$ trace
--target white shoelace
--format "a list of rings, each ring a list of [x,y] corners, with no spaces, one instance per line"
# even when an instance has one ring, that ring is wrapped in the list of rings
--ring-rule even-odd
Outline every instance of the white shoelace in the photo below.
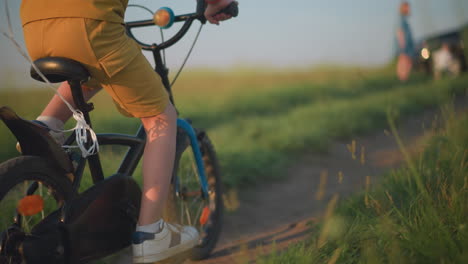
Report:
[[[82,112],[74,108],[58,91],[50,82],[42,72],[37,67],[29,56],[15,39],[12,28],[8,5],[8,0],[4,0],[6,16],[8,24],[8,33],[2,30],[0,30],[2,34],[12,41],[12,42],[17,49],[20,54],[31,64],[34,69],[38,74],[46,83],[49,88],[53,90],[66,105],[70,110],[73,114],[73,117],[77,122],[75,127],[69,130],[53,131],[58,132],[66,132],[75,131],[76,137],[77,146],[62,146],[65,148],[79,148],[84,158],[95,154],[99,152],[99,146],[96,134],[87,123],[84,117]],[[88,134],[92,142],[86,147],[88,140]]]

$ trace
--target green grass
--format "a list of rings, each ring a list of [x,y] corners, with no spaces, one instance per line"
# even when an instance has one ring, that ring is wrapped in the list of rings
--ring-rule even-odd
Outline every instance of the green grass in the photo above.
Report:
[[[439,130],[428,142],[424,151],[416,156],[407,155],[407,150],[401,147],[407,163],[405,167],[386,175],[380,184],[335,205],[336,200],[332,200],[323,221],[313,227],[310,240],[299,244],[283,252],[260,258],[257,263],[267,264],[282,263],[449,263],[468,263],[468,132],[468,112],[456,119],[452,111],[446,111],[446,120],[445,127]]]
[[[367,70],[348,68],[325,68],[316,71],[306,70],[294,72],[249,71],[227,72],[203,72],[189,73],[181,78],[174,88],[176,103],[183,117],[191,118],[197,127],[206,129],[213,141],[219,155],[223,171],[223,179],[227,186],[237,188],[281,177],[287,166],[303,153],[308,152],[326,151],[331,141],[347,138],[386,126],[385,116],[388,108],[396,109],[402,117],[449,100],[454,93],[465,93],[468,74],[456,79],[434,82],[420,75],[414,75],[410,82],[402,84],[397,81],[391,68]],[[116,111],[112,103],[104,93],[93,99],[97,109],[92,113],[94,126],[97,132],[113,132],[134,133],[138,126],[138,120],[121,117]],[[31,119],[35,117],[46,103],[51,92],[16,92],[8,91],[0,93],[0,105],[10,105],[22,116]],[[0,126],[0,159],[4,160],[17,155],[14,146],[16,142],[4,126]],[[115,158],[103,160],[105,167],[115,166]]]
[[[189,112],[195,124],[210,128],[209,133],[216,145],[220,155],[226,183],[231,186],[247,185],[281,175],[282,169],[299,155],[305,152],[325,151],[332,140],[342,139],[386,126],[385,116],[388,108],[393,108],[400,112],[401,116],[417,112],[427,107],[436,105],[449,99],[453,91],[464,91],[467,75],[462,79],[435,83],[421,79],[408,84],[402,85],[392,80],[387,76],[376,76],[375,78],[347,83],[334,83],[326,85],[302,84],[274,87],[266,93],[252,91],[247,94],[242,93],[225,102],[215,111],[207,104],[193,108],[188,104],[182,104],[183,113]]]

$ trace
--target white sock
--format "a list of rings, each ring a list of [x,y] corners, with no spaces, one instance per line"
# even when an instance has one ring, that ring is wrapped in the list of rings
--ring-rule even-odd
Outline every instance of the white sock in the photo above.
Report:
[[[46,124],[50,129],[55,130],[63,130],[64,124],[62,121],[54,117],[50,116],[40,116],[35,119]]]
[[[162,224],[164,223],[163,219],[161,219],[156,222],[148,225],[141,226],[137,226],[136,231],[140,232],[153,233],[159,233],[162,229]]]
[[[65,136],[63,132],[56,132],[57,130],[59,131],[63,130],[64,126],[64,123],[60,120],[54,117],[50,116],[40,116],[35,119],[39,121],[40,121],[47,125],[51,130],[50,132],[49,132],[56,141],[61,145],[65,142]]]

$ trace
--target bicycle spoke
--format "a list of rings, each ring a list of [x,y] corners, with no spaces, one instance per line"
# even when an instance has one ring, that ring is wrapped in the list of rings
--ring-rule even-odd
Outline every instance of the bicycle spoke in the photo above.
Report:
[[[185,210],[188,223],[187,224],[191,226],[192,226],[192,222],[190,217],[190,213],[186,204],[186,202],[183,202],[185,206]]]
[[[183,202],[181,202],[179,203],[183,205],[180,206],[180,213],[179,211],[180,220],[179,220],[181,224],[184,224],[184,215],[185,215],[184,213]]]
[[[40,181],[39,184],[39,195],[42,197],[44,197],[43,192],[43,185]],[[44,209],[42,210],[41,211],[41,219],[44,219],[45,217]]]
[[[202,199],[199,197],[197,197],[195,198],[191,201],[190,206],[191,207],[196,204],[194,203],[198,201]]]
[[[200,178],[198,173],[198,169],[196,163],[194,155],[192,153],[191,158],[192,170],[194,175],[193,175],[195,179],[197,179],[198,184],[202,183],[200,182]]]
[[[189,225],[195,227],[198,231],[200,235],[199,245],[194,250],[195,254],[193,259],[204,259],[214,246],[219,235],[219,230],[221,218],[219,213],[222,209],[222,205],[218,205],[220,199],[217,192],[220,191],[218,179],[217,162],[212,147],[207,145],[205,151],[203,158],[206,180],[208,184],[208,193],[205,195],[202,190],[202,184],[203,180],[200,177],[198,165],[196,161],[195,156],[191,148],[188,148],[181,156],[178,165],[176,187],[179,191],[179,195],[175,196],[177,209],[175,208],[179,214],[177,217],[182,225]]]
[[[204,208],[203,204],[200,204],[200,205],[195,216],[194,221],[196,221],[198,225],[198,221],[197,221],[199,218],[201,214],[202,210],[202,208]],[[200,226],[201,228],[201,225]]]

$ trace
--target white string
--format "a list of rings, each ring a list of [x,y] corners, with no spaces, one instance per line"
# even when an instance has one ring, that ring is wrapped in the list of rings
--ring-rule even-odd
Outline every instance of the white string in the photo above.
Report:
[[[2,30],[1,29],[1,33],[9,39],[14,44],[18,51],[32,66],[36,72],[46,83],[49,88],[53,90],[66,105],[70,110],[73,114],[73,117],[77,122],[75,127],[69,130],[52,130],[58,132],[66,132],[75,131],[76,137],[77,146],[62,146],[68,148],[77,147],[81,150],[82,156],[85,158],[91,155],[93,155],[99,152],[99,146],[95,132],[91,128],[87,123],[84,117],[82,112],[74,108],[58,91],[50,82],[42,72],[38,68],[34,63],[27,53],[22,48],[19,43],[15,40],[10,17],[8,5],[8,0],[4,0],[5,5],[5,9],[8,25],[8,33]],[[92,141],[88,148],[85,147],[88,141],[88,133]]]

